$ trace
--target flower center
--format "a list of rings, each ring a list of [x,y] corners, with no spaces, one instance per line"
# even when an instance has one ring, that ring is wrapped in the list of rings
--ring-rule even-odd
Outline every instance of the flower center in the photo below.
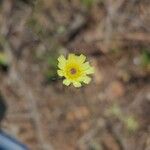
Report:
[[[77,73],[77,70],[75,68],[71,68],[70,71],[71,74],[73,75]]]

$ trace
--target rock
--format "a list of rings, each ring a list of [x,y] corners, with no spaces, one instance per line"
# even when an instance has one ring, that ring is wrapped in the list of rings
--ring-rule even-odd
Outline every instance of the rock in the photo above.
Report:
[[[102,142],[105,148],[105,150],[120,150],[120,148],[117,142],[113,136],[111,134],[107,133],[103,135],[103,137]]]
[[[81,106],[75,109],[75,110],[68,113],[66,117],[67,119],[67,120],[71,121],[76,120],[82,120],[86,118],[90,115],[90,113],[87,107],[83,106]]]
[[[124,95],[125,93],[125,88],[123,84],[119,81],[112,81],[114,82],[110,83],[110,85],[108,89],[108,96],[111,98],[118,98]]]

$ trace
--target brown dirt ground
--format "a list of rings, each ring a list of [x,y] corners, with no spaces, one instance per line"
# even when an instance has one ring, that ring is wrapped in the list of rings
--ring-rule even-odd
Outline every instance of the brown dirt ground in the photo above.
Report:
[[[149,35],[147,30],[136,27],[129,21],[122,24],[128,27],[126,30],[127,34],[124,36],[120,33],[114,33],[109,42],[102,38],[107,32],[102,32],[105,21],[101,22],[108,15],[103,3],[97,4],[88,9],[81,5],[78,1],[73,0],[64,2],[60,1],[50,1],[46,0],[37,5],[34,9],[28,4],[21,3],[17,1],[10,5],[11,9],[7,8],[12,1],[7,0],[2,6],[3,10],[1,14],[1,31],[10,30],[8,35],[4,34],[6,41],[10,46],[6,48],[11,57],[8,72],[1,71],[0,76],[1,81],[0,90],[7,103],[8,108],[6,117],[2,123],[2,128],[28,145],[31,150],[49,150],[53,149],[60,150],[137,150],[149,150],[150,146],[150,116],[150,72],[149,68],[145,68],[138,64],[137,61],[144,49],[149,49],[149,40],[146,35]],[[70,52],[86,54],[91,63],[95,68],[95,73],[92,82],[87,86],[77,89],[70,87],[63,87],[61,79],[56,78],[50,82],[46,80],[45,73],[49,68],[45,56],[63,53],[68,53]],[[147,1],[136,4],[134,12],[129,8],[120,12],[127,11],[137,15],[139,13],[144,16],[146,9]],[[143,16],[144,24],[147,28],[149,22]],[[45,57],[39,59],[39,55]],[[115,18],[114,24],[117,22]]]

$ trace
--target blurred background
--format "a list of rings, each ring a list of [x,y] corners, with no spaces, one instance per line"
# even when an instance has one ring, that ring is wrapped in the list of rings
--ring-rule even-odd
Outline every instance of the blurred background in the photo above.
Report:
[[[150,150],[150,0],[0,0],[0,94],[1,98],[6,104],[7,110],[4,118],[1,123],[1,129],[23,142],[32,150]],[[57,57],[61,54],[67,55],[69,53],[84,54],[95,68],[95,72],[92,82],[88,85],[78,89],[62,85],[62,80],[56,75],[57,65]],[[0,121],[4,113],[5,107],[2,103],[0,106]]]

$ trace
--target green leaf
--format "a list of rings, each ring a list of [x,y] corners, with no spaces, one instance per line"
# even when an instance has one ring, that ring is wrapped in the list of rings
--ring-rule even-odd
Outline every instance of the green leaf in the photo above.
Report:
[[[7,65],[8,63],[8,59],[6,53],[2,52],[0,52],[0,65]]]

